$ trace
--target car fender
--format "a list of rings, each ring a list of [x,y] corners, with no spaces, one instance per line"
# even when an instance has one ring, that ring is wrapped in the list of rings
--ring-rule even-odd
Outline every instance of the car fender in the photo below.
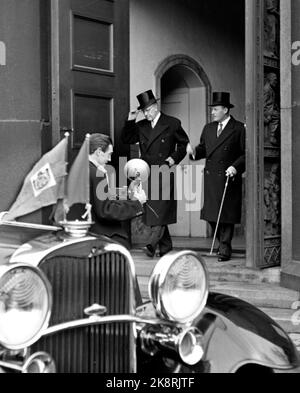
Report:
[[[291,340],[281,327],[273,320],[259,309],[244,301],[227,295],[216,293],[210,293],[208,299],[207,304],[202,314],[194,323],[203,333],[203,338],[204,356],[202,361],[209,365],[210,372],[235,372],[241,367],[247,364],[255,364],[274,369],[287,370],[299,366],[299,356]]]

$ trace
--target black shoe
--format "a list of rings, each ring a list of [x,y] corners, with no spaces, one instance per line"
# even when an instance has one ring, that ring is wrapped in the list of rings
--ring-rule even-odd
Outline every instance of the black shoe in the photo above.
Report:
[[[219,255],[218,260],[218,262],[223,262],[231,260],[230,259],[230,257],[228,256],[223,255]]]
[[[153,258],[155,254],[155,252],[152,246],[151,245],[147,245],[144,247],[142,247],[142,250],[148,257]]]

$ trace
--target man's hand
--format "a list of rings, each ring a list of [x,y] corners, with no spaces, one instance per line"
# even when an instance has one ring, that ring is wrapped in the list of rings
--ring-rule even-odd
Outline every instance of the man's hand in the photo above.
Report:
[[[132,200],[138,200],[142,205],[146,203],[147,199],[146,195],[143,189],[140,190],[135,192],[134,192],[132,196]]]
[[[175,163],[174,159],[172,157],[168,157],[165,161],[168,163],[169,167],[172,167]]]
[[[233,177],[237,174],[237,170],[232,166],[231,166],[226,170],[225,174],[226,172],[226,176]]]
[[[194,150],[191,145],[192,144],[188,143],[186,148],[186,152],[187,154],[192,156],[193,158],[194,160],[195,158],[195,154]]]
[[[137,200],[143,205],[147,200],[146,194],[142,188],[141,180],[140,178],[136,178],[138,179],[132,181],[130,184],[129,188],[129,192],[128,194],[130,199],[133,200]]]
[[[139,112],[138,110],[134,111],[130,111],[128,115],[128,121],[131,121],[136,120]]]

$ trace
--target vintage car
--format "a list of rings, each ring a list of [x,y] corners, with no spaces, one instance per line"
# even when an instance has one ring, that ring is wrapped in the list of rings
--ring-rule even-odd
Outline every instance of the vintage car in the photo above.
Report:
[[[257,308],[236,298],[221,294],[209,292],[208,276],[203,257],[194,251],[184,250],[167,254],[158,261],[149,280],[149,301],[137,307],[136,301],[137,287],[134,262],[129,251],[105,237],[94,236],[73,226],[64,228],[29,224],[2,222],[0,226],[0,268],[0,339],[1,349],[0,366],[2,372],[117,373],[139,373],[143,374],[168,373],[226,373],[259,371],[264,372],[298,372],[300,363],[297,351],[287,334],[271,319]]]

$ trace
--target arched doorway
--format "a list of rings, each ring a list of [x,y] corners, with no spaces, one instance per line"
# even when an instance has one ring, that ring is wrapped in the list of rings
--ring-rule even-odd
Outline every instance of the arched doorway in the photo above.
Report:
[[[208,106],[208,98],[210,95],[210,84],[204,71],[196,61],[186,56],[178,55],[166,59],[160,66],[156,74],[157,80],[157,92],[161,99],[161,110],[165,113],[180,119],[183,127],[188,135],[193,146],[199,143],[200,135],[203,127],[209,119]],[[172,236],[197,237],[207,237],[207,225],[205,221],[200,220],[200,210],[202,205],[203,185],[203,176],[204,160],[197,162],[192,161],[186,156],[177,169],[177,200],[178,198],[177,224],[170,225],[170,232]]]

